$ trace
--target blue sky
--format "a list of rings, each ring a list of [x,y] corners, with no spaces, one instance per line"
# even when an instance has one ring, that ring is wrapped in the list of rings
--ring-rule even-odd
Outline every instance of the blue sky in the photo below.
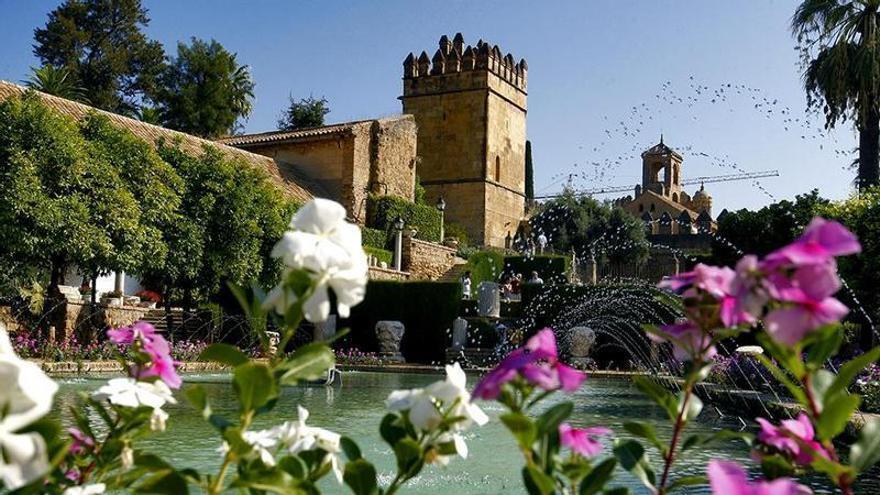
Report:
[[[272,129],[288,97],[325,96],[330,102],[329,123],[400,113],[402,61],[410,51],[435,51],[440,35],[462,32],[469,44],[483,37],[529,63],[528,134],[533,143],[538,194],[557,191],[572,173],[575,188],[636,184],[640,176],[639,151],[655,143],[661,135],[685,156],[683,178],[778,168],[781,178],[707,185],[715,200],[715,210],[755,207],[816,188],[832,199],[848,196],[853,173],[845,168],[858,139],[846,123],[828,136],[821,133],[823,118],[806,116],[797,55],[787,26],[797,1],[754,0],[731,2],[696,0],[607,0],[554,2],[504,1],[271,1],[143,0],[152,17],[147,32],[173,52],[177,42],[196,37],[217,39],[251,67],[256,84],[255,110],[246,125],[248,133]],[[57,2],[37,0],[0,0],[0,79],[20,81],[37,62],[31,52],[33,28],[42,25]]]

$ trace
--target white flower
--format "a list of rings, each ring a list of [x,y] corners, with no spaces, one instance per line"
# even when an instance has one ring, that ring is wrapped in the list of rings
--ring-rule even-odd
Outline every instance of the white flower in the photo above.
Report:
[[[15,432],[31,424],[44,416],[50,411],[53,399],[58,387],[36,364],[21,359],[15,354],[4,326],[0,323],[0,412],[0,446],[4,454],[0,458],[0,479],[6,488],[12,490],[27,484],[43,475],[49,469],[45,440],[36,433],[17,434]]]
[[[154,409],[150,419],[150,427],[151,431],[158,432],[165,431],[166,427],[166,423],[169,416],[167,412],[166,412],[161,409]]]
[[[4,455],[0,462],[0,480],[5,488],[13,490],[29,483],[43,476],[49,469],[48,455],[45,440],[37,433],[32,432],[23,434],[5,433],[0,436],[0,449]]]
[[[313,291],[303,305],[304,317],[309,321],[318,322],[326,320],[331,310],[328,290],[332,288],[337,299],[337,311],[344,318],[349,316],[350,308],[364,299],[368,267],[365,253],[361,245],[361,232],[357,226],[345,221],[345,209],[334,201],[323,199],[314,199],[302,207],[294,216],[290,224],[291,228],[273,248],[272,256],[281,259],[286,266],[285,277],[293,270],[306,270],[312,280]],[[297,301],[297,296],[290,291],[283,282],[270,292],[264,304],[265,308],[271,308],[283,315],[291,304]]]
[[[129,470],[134,464],[134,452],[129,445],[125,445],[122,450],[120,455],[120,459],[123,470]]]
[[[138,381],[133,378],[113,378],[92,394],[98,400],[107,400],[112,404],[124,407],[136,408],[144,406],[159,410],[165,403],[176,404],[176,401],[167,385],[163,382],[158,380],[154,382],[144,382]]]
[[[106,488],[105,484],[101,483],[92,484],[79,486],[75,486],[67,488],[61,495],[97,495],[105,493]]]
[[[465,418],[450,427],[455,431],[462,431],[474,423],[482,425],[488,421],[486,414],[476,405],[470,402],[470,394],[466,388],[466,376],[457,362],[452,365],[446,365],[447,379],[435,382],[424,389],[401,390],[392,392],[386,401],[389,408],[394,411],[409,410],[409,417],[414,426],[424,431],[432,431],[440,425],[444,417],[461,417]]]
[[[326,429],[305,425],[310,413],[304,408],[298,405],[298,421],[288,421],[270,429],[244,432],[243,439],[253,447],[253,454],[261,459],[264,464],[271,466],[275,465],[275,454],[281,450],[286,450],[290,455],[319,448],[328,453],[323,461],[329,464],[338,482],[342,483],[342,467],[339,462],[338,455],[341,451],[341,436]],[[229,446],[223,446],[220,451],[224,453]]]

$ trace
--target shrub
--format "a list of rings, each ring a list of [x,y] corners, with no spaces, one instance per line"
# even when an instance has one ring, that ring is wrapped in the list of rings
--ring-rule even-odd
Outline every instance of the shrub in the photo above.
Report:
[[[388,234],[383,230],[373,228],[365,227],[362,230],[362,244],[366,247],[371,247],[381,249],[386,249],[388,246]]]
[[[389,266],[391,266],[393,259],[393,252],[383,249],[377,248],[370,246],[364,246],[364,249],[367,254],[376,257],[379,262],[385,262]]]
[[[565,283],[567,280],[567,275],[570,262],[568,257],[559,255],[537,255],[535,256],[509,256],[504,258],[504,271],[507,275],[512,274],[521,273],[526,281],[529,279],[533,271],[537,271],[541,278],[547,283]]]
[[[383,320],[393,320],[400,321],[405,325],[406,329],[401,346],[404,357],[410,362],[434,363],[444,361],[447,342],[447,335],[451,333],[452,322],[459,314],[461,288],[459,283],[415,281],[408,282],[392,281],[369,281],[364,301],[352,309],[351,317],[340,324],[351,328],[350,340],[352,345],[366,352],[378,352],[378,345],[374,330],[377,322]]]
[[[481,282],[486,281],[494,282],[498,280],[502,273],[504,266],[504,255],[495,251],[481,251],[471,255],[468,259],[468,264],[466,270],[470,270],[473,288],[476,290]]]
[[[417,229],[416,238],[432,242],[440,242],[440,236],[441,214],[437,209],[431,206],[413,203],[401,198],[390,196],[380,196],[370,195],[368,203],[368,222],[374,228],[384,231],[390,237],[394,232],[394,223],[398,216],[402,217],[409,228]]]
[[[459,244],[459,248],[469,246],[470,242],[467,232],[463,226],[459,224],[451,222],[446,222],[444,226],[444,236],[447,238],[455,238]]]
[[[157,303],[161,302],[161,295],[156,292],[149,290],[143,289],[134,294],[141,299],[141,301],[153,302]]]

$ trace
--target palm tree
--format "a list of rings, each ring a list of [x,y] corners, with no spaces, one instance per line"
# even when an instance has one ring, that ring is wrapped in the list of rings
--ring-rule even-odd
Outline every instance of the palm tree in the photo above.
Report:
[[[804,0],[794,14],[791,27],[808,59],[805,65],[804,82],[809,106],[822,109],[826,118],[826,127],[831,128],[839,121],[853,120],[859,132],[858,184],[860,190],[880,184],[880,92],[880,51],[878,25],[880,21],[880,0]]]
[[[28,80],[24,81],[26,86],[32,89],[63,98],[84,103],[89,103],[84,88],[79,85],[75,78],[67,68],[61,68],[50,65],[46,65],[39,68],[32,68],[32,73]]]

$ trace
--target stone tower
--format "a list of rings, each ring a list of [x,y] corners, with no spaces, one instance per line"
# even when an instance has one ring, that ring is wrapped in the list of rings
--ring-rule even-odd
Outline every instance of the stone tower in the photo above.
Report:
[[[460,32],[451,40],[445,35],[440,38],[439,47],[431,58],[424,50],[418,57],[411,53],[405,58],[402,96],[403,112],[414,116],[418,129],[417,148],[420,160],[417,171],[429,202],[433,205],[442,195],[447,205],[446,220],[464,225],[473,243],[503,247],[506,234],[515,232],[525,213],[525,167],[527,66],[525,60],[515,62],[512,54],[503,55],[499,47],[480,40],[475,46],[466,45]]]
[[[681,183],[681,169],[683,158],[680,154],[664,144],[662,134],[660,142],[642,153],[643,166],[642,189],[651,191],[661,196],[668,198],[677,203],[681,201],[682,188]]]

